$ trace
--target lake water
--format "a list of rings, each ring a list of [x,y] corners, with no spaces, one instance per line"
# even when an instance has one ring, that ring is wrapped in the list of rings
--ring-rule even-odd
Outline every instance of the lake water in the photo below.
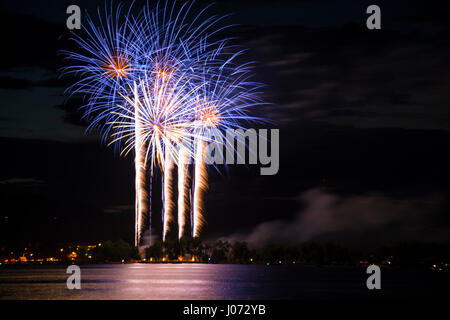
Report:
[[[442,297],[446,290],[446,286],[450,283],[448,274],[422,270],[381,269],[381,290],[368,290],[366,286],[367,275],[364,268],[346,267],[327,267],[284,265],[269,266],[259,265],[181,264],[113,264],[109,265],[91,265],[81,266],[81,290],[67,290],[66,282],[68,275],[64,266],[0,267],[0,299],[196,299],[305,299],[309,300],[336,299],[354,299],[379,298],[383,299],[434,298]]]

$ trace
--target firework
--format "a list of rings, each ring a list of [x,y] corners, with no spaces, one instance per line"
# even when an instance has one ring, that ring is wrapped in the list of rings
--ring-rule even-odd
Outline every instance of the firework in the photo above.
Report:
[[[105,11],[104,18],[100,15],[98,27],[88,16],[84,37],[75,34],[73,39],[82,52],[63,52],[74,64],[63,69],[65,74],[77,74],[81,78],[69,88],[73,94],[84,95],[86,104],[82,107],[89,122],[88,129],[99,129],[105,139],[125,156],[133,151],[135,156],[136,220],[136,245],[140,246],[146,225],[151,225],[151,191],[146,190],[151,187],[154,171],[158,170],[162,173],[163,197],[163,237],[165,241],[173,215],[174,207],[172,186],[174,165],[178,165],[178,236],[185,234],[187,213],[191,204],[192,218],[192,235],[198,237],[204,221],[204,198],[208,188],[206,158],[207,143],[213,140],[208,133],[210,129],[216,129],[221,137],[227,128],[243,128],[243,122],[257,120],[248,115],[247,109],[261,103],[257,96],[260,85],[249,80],[251,64],[238,64],[234,62],[243,52],[234,53],[234,47],[228,44],[228,39],[222,39],[217,35],[229,26],[219,27],[219,22],[225,17],[205,16],[206,8],[191,16],[193,2],[178,6],[158,5],[153,9],[148,5],[135,15],[123,11],[120,6],[115,10]],[[195,161],[192,185],[192,191],[188,163],[191,158]],[[192,140],[194,144],[183,144],[184,140]]]

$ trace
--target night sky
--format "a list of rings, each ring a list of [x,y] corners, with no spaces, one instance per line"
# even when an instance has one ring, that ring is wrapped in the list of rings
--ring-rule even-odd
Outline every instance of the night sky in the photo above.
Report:
[[[256,1],[218,1],[211,11],[221,14],[235,13],[225,21],[239,25],[227,31],[227,36],[239,37],[235,42],[249,48],[245,58],[256,61],[255,79],[266,84],[264,99],[272,104],[260,108],[257,112],[273,122],[270,127],[280,129],[280,170],[276,176],[259,176],[259,166],[231,166],[220,174],[210,169],[210,190],[207,200],[207,224],[204,234],[205,239],[242,239],[256,245],[268,240],[295,243],[308,240],[327,241],[356,246],[389,244],[401,241],[450,242],[450,18],[450,10],[433,1]],[[93,15],[104,1],[71,1],[7,1],[0,4],[0,29],[2,40],[0,82],[0,133],[2,165],[0,171],[0,240],[3,245],[19,245],[38,242],[91,242],[122,239],[132,242],[134,229],[134,166],[132,157],[123,158],[102,142],[96,133],[85,134],[86,124],[80,120],[79,99],[69,99],[65,90],[74,79],[59,79],[57,70],[64,65],[58,50],[67,49],[69,33],[65,26],[67,5],[76,4]],[[371,4],[379,4],[382,14],[382,30],[366,29],[366,7]]]

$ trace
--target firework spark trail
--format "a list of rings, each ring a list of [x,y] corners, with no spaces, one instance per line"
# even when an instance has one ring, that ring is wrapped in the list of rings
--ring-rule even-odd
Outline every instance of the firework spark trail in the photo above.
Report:
[[[149,245],[151,241],[152,231],[152,210],[153,184],[153,177],[151,173],[149,176],[149,180],[148,203],[148,231]]]
[[[147,209],[146,204],[147,193],[146,190],[146,176],[145,153],[146,153],[145,142],[142,138],[142,124],[140,118],[139,104],[135,103],[135,117],[134,121],[135,141],[135,175],[136,201],[136,209],[135,244],[137,247],[140,245],[142,236],[144,231],[142,228],[144,224],[144,220]],[[135,86],[135,99],[137,99],[137,91]]]
[[[178,238],[181,239],[185,232],[186,225],[186,221],[187,209],[189,209],[189,175],[188,168],[189,154],[187,150],[183,147],[179,149],[178,168],[178,229]]]
[[[206,146],[206,142],[200,139],[197,143],[197,147],[195,157],[195,163],[194,174],[195,180],[194,184],[193,207],[193,220],[192,222],[193,226],[192,237],[199,237],[202,228],[205,221],[204,218],[204,200],[206,193],[208,190],[208,176],[206,166],[205,156]]]
[[[173,159],[170,153],[166,153],[164,161],[164,173],[163,190],[164,194],[163,198],[164,200],[163,215],[164,213],[163,221],[164,225],[163,226],[163,241],[166,241],[167,234],[170,230],[170,225],[173,220],[174,203],[173,200],[173,178],[174,164]]]

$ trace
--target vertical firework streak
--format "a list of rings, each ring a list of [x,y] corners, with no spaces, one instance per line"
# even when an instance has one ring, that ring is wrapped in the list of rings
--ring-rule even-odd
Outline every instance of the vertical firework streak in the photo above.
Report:
[[[140,105],[136,103],[134,113],[135,117],[134,121],[135,125],[135,171],[136,205],[135,203],[136,209],[135,244],[138,248],[141,243],[141,240],[144,230],[142,230],[147,209],[146,200],[147,196],[146,187],[146,166],[145,162],[146,154],[146,149],[145,142],[142,138],[142,126],[140,118],[140,113],[139,109]],[[137,93],[135,88],[135,99],[137,99]]]
[[[195,158],[195,162],[194,175],[195,179],[194,183],[193,208],[193,220],[192,222],[193,226],[192,237],[199,237],[202,227],[205,221],[204,218],[204,199],[208,190],[208,178],[205,157],[206,146],[206,142],[200,139],[197,143]]]
[[[181,147],[179,152],[178,169],[178,232],[178,238],[181,239],[185,232],[186,225],[186,221],[187,209],[189,209],[189,175],[188,168],[189,154],[187,150],[183,147]]]
[[[151,170],[149,177],[149,184],[148,203],[148,234],[149,244],[151,244],[152,228],[152,210],[153,184],[153,173]]]
[[[168,233],[170,229],[170,224],[173,220],[173,212],[174,208],[173,197],[173,174],[174,164],[173,159],[170,153],[166,151],[164,162],[163,188],[163,204],[164,202],[163,211],[163,241],[165,241]]]

